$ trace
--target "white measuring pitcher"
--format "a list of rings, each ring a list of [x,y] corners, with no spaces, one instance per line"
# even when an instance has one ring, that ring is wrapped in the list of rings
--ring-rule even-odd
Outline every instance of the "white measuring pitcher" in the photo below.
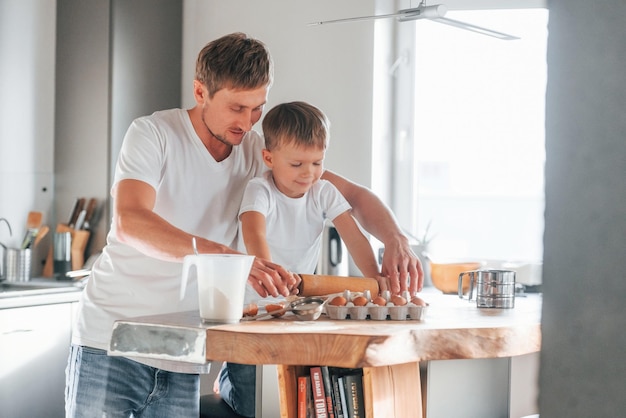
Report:
[[[188,255],[184,257],[180,295],[181,301],[184,297],[191,268],[195,266],[197,277],[199,305],[199,313],[203,322],[220,323],[236,323],[242,318],[246,284],[255,256],[236,254],[200,254],[198,255]]]

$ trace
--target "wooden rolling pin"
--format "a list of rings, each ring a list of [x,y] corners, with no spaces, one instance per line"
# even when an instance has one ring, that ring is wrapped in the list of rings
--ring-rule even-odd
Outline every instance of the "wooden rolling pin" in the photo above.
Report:
[[[372,296],[379,295],[379,286],[377,281],[372,278],[323,275],[299,274],[302,280],[299,286],[299,296],[322,296],[335,293],[340,293],[345,290],[349,290],[355,292],[363,292],[368,289]]]

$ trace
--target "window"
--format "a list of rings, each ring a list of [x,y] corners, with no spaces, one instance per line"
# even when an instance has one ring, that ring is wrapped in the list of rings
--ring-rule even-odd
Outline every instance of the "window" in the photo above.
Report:
[[[545,130],[546,51],[548,11],[544,9],[448,11],[447,17],[519,36],[520,40],[504,41],[430,21],[422,20],[415,22],[414,55],[414,100],[411,129],[400,129],[396,144],[393,207],[403,227],[421,239],[427,230],[432,239],[428,247],[433,257],[514,260],[541,260],[543,253]]]

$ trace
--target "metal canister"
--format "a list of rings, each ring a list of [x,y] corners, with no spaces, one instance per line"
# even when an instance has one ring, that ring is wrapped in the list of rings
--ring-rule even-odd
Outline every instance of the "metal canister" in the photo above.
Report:
[[[53,268],[55,276],[59,279],[64,279],[67,272],[72,270],[71,265],[71,252],[72,238],[70,232],[58,232],[54,234],[53,251]]]
[[[5,277],[8,282],[25,282],[31,280],[31,249],[6,248],[6,254],[5,258],[6,262],[5,269]]]
[[[474,288],[476,286],[476,299],[477,307],[484,308],[513,308],[515,301],[515,271],[507,270],[483,269],[485,270],[478,270],[461,273],[459,276],[459,287],[462,282],[462,277],[466,274],[470,276],[470,288],[469,299],[471,302],[473,294]],[[464,298],[460,289],[459,289],[459,297]]]

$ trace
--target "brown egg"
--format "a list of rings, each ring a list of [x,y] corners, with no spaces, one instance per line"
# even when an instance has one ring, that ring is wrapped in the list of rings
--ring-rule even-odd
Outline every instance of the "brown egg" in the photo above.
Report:
[[[355,306],[364,306],[368,303],[368,299],[363,296],[356,296],[352,301]]]
[[[407,300],[403,297],[398,295],[395,295],[391,297],[390,301],[396,306],[403,306],[407,304]]]
[[[345,298],[342,296],[335,296],[329,303],[329,305],[336,306],[345,306],[347,302],[346,298]]]
[[[250,303],[244,307],[243,314],[244,317],[249,316],[253,316],[257,315],[258,311],[258,306],[254,303]]]
[[[281,310],[284,308],[282,305],[278,304],[269,304],[265,306],[265,308],[268,313],[276,311]],[[283,316],[285,312],[279,312],[281,313],[274,314],[271,316],[278,317]]]
[[[371,301],[375,304],[379,306],[384,306],[387,304],[387,300],[383,297],[381,296],[377,296]]]
[[[411,303],[412,303],[417,306],[427,306],[427,303],[422,299],[416,296],[415,296],[411,299]]]

